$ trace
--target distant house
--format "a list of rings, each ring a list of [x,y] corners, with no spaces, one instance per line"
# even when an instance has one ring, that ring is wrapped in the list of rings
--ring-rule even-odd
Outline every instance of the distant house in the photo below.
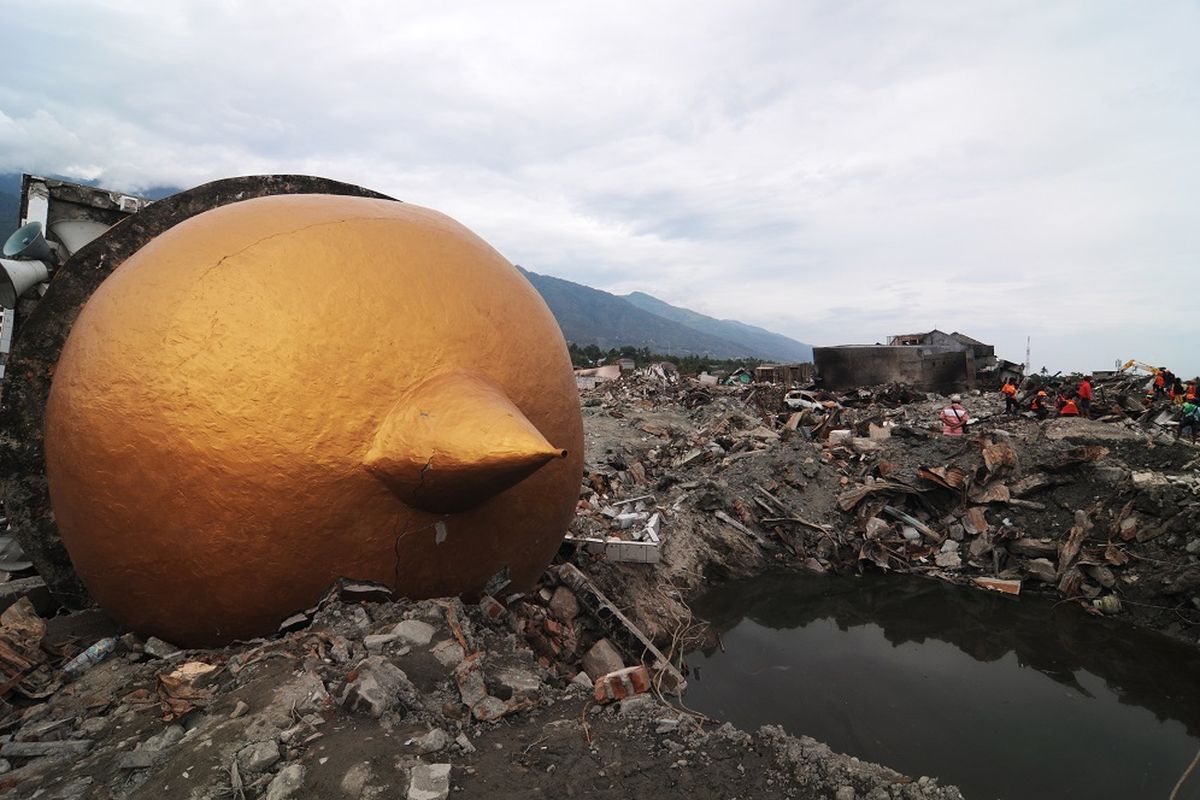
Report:
[[[620,358],[615,362],[622,372],[633,371],[636,367],[636,363],[634,359],[630,358]]]
[[[754,378],[756,382],[779,383],[786,385],[797,384],[807,384],[812,382],[814,375],[814,365],[810,363],[776,364],[763,363],[756,368]]]
[[[739,367],[730,373],[726,383],[730,384],[741,383],[751,383],[755,377],[749,370],[744,367]]]
[[[586,369],[578,369],[574,371],[577,388],[582,389],[590,389],[603,382],[619,378],[621,371],[619,365],[614,364]]]
[[[985,343],[959,332],[945,333],[935,328],[929,332],[897,335],[889,337],[888,346],[908,346],[922,348],[930,352],[959,352],[969,350],[978,362],[995,357],[994,346]]]

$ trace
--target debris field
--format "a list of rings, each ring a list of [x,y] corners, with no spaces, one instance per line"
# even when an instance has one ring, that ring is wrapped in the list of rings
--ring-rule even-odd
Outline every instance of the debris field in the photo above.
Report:
[[[706,629],[687,602],[711,583],[781,567],[821,572],[902,571],[1007,594],[1043,593],[1195,643],[1200,615],[1199,450],[1124,401],[1116,381],[1097,410],[1102,419],[1006,417],[999,394],[964,397],[974,422],[965,437],[943,437],[935,420],[946,399],[892,386],[835,394],[813,391],[787,401],[782,385],[713,386],[666,374],[606,381],[582,393],[587,453],[576,519],[556,561],[531,591],[513,594],[501,579],[482,599],[408,601],[375,586],[344,582],[272,637],[218,649],[184,650],[121,630],[95,609],[68,615],[20,598],[0,615],[0,678],[5,685],[0,727],[0,793],[17,798],[400,798],[572,796],[635,797],[958,798],[958,789],[835,753],[816,741],[775,728],[742,731],[687,709],[687,652],[706,643]]]

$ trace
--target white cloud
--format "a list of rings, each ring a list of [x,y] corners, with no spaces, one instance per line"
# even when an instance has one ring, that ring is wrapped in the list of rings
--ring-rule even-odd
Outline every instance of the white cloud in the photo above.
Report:
[[[188,185],[231,174],[297,170],[352,181],[452,214],[527,268],[618,291],[639,289],[697,310],[756,323],[814,342],[874,341],[894,332],[938,325],[994,340],[1004,356],[1020,358],[1032,334],[1050,368],[1099,367],[1126,354],[1200,370],[1189,344],[1194,313],[1183,292],[1200,251],[1200,227],[1194,224],[1200,169],[1192,151],[1200,136],[1200,52],[1193,46],[1200,13],[1194,4],[999,0],[972,4],[858,2],[506,4],[193,2],[48,3],[10,20],[7,85],[0,88],[0,169],[71,172],[121,186]]]

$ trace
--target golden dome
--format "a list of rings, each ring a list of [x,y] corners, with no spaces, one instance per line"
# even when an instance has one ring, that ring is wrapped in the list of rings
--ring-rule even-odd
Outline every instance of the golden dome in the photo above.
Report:
[[[508,567],[515,588],[528,588],[553,556],[573,515],[582,471],[582,425],[569,357],[557,324],[537,292],[501,255],[461,225],[438,212],[392,201],[327,195],[286,195],[241,201],[196,215],[156,237],[117,268],[87,301],[57,364],[46,414],[45,453],[53,511],[76,570],[101,607],[136,630],[185,644],[210,644],[271,633],[288,614],[312,605],[337,578],[376,581],[412,598],[477,594],[494,573]]]

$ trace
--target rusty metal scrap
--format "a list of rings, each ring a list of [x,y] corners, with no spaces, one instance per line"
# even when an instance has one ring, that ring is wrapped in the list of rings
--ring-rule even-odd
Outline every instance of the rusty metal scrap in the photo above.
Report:
[[[193,710],[208,705],[214,697],[213,690],[203,685],[219,667],[205,662],[194,661],[185,663],[168,673],[158,673],[157,678],[156,691],[159,699],[163,720],[167,721],[184,717]]]
[[[1075,524],[1071,529],[1066,541],[1063,545],[1059,555],[1058,573],[1061,578],[1077,556],[1083,541],[1094,526],[1087,513],[1078,509],[1075,513]],[[1069,597],[1069,593],[1064,592]]]
[[[855,487],[844,492],[839,496],[837,502],[839,507],[844,511],[852,510],[868,497],[875,494],[915,494],[920,491],[902,482],[890,480],[878,480],[871,483]]]
[[[6,696],[12,691],[31,699],[42,699],[55,691],[62,685],[48,663],[48,656],[40,646],[46,630],[45,623],[37,613],[28,597],[24,597],[0,614],[0,697]]]
[[[1011,502],[1011,495],[1009,487],[998,481],[983,487],[977,486],[972,488],[969,494],[970,499],[974,502],[983,504],[990,503],[1007,503]]]
[[[947,467],[927,467],[923,466],[918,468],[918,475],[922,478],[952,491],[960,491],[969,483],[969,477],[965,470],[957,466],[952,465]]]
[[[1017,467],[1018,461],[1016,451],[1010,444],[1003,442],[995,443],[984,439],[982,446],[982,455],[986,472],[990,475],[994,474],[1005,468],[1012,470]]]

